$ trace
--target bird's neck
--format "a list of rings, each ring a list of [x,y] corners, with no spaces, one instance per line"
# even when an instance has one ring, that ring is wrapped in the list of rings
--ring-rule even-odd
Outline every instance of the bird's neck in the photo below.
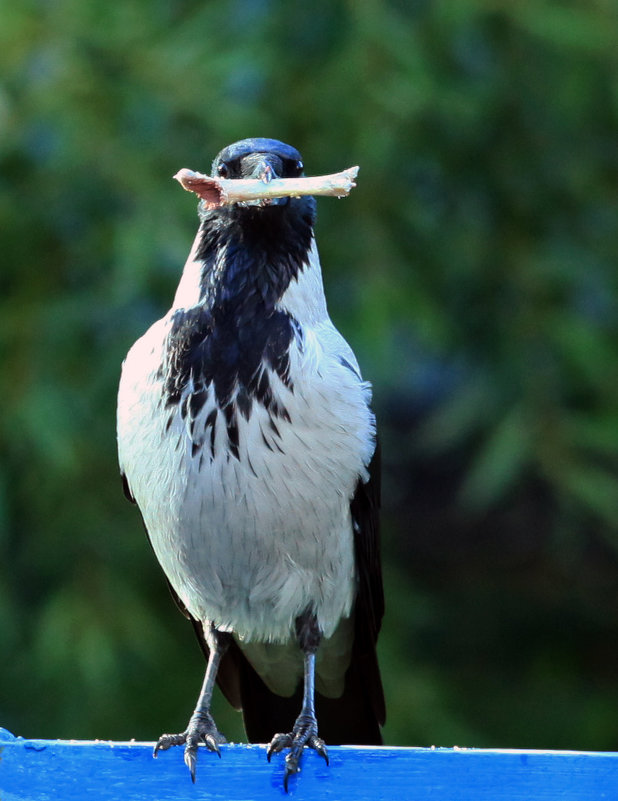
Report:
[[[214,317],[233,315],[241,325],[254,315],[269,315],[276,309],[287,312],[300,321],[324,317],[326,309],[319,260],[310,219],[296,220],[293,227],[284,217],[281,221],[264,214],[264,210],[257,210],[240,220],[234,217],[213,217],[202,220],[184,269],[174,300],[173,309],[201,306],[209,310]]]

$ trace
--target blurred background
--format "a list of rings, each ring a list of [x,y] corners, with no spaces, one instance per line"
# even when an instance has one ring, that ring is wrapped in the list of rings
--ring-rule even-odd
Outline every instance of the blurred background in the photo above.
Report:
[[[385,736],[388,744],[618,749],[618,10],[613,0],[320,0],[306,4],[269,0],[123,0],[23,0],[0,8],[0,725],[27,737],[149,739],[184,727],[201,683],[203,663],[190,626],[175,610],[135,510],[122,497],[116,461],[115,399],[121,361],[132,342],[168,309],[197,225],[195,200],[170,179],[181,166],[204,171],[221,147],[246,136],[277,137],[300,148],[310,175],[361,165],[358,187],[346,201],[320,200],[317,231],[331,315],[355,349],[374,391],[384,450],[384,558],[388,608],[380,646],[389,713]],[[243,739],[239,716],[218,700],[218,723],[231,739]]]

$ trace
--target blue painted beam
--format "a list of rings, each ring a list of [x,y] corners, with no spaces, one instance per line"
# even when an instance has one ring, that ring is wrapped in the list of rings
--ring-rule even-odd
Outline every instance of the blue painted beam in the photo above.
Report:
[[[304,755],[301,773],[291,779],[289,798],[297,801],[325,799],[364,801],[545,801],[614,801],[618,798],[618,753],[514,750],[342,747],[329,747],[330,767],[312,751]],[[101,801],[207,800],[222,801],[257,801],[286,797],[282,787],[283,755],[275,755],[268,765],[265,746],[223,745],[221,759],[204,749],[200,750],[196,785],[192,785],[179,748],[160,754],[156,761],[152,756],[153,743],[37,740],[22,739],[0,728],[0,801],[81,801],[91,798]]]

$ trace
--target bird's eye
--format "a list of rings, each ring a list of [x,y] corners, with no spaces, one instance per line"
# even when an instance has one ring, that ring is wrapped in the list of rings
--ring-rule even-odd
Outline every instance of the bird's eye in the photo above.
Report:
[[[227,164],[226,163],[222,163],[217,167],[217,172],[220,177],[224,178],[228,177],[229,173],[229,168]]]
[[[304,167],[303,162],[300,160],[289,159],[285,161],[285,177],[296,177],[301,175],[303,171]]]

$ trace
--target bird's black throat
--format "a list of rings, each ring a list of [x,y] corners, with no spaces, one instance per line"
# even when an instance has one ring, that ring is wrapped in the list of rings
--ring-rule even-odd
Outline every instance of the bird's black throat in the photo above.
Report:
[[[310,197],[291,199],[284,205],[259,208],[234,205],[220,210],[200,212],[202,239],[195,258],[203,262],[201,289],[201,299],[215,311],[222,310],[230,303],[241,303],[251,315],[255,293],[262,298],[266,312],[278,301],[291,281],[296,278],[306,263],[313,233],[315,218],[315,199]]]
[[[201,213],[200,240],[195,259],[202,262],[199,303],[194,307],[177,309],[173,314],[162,373],[164,381],[164,402],[167,407],[180,406],[181,416],[195,419],[213,391],[217,409],[225,416],[230,452],[238,458],[237,412],[249,419],[254,401],[268,409],[273,427],[275,418],[288,416],[286,410],[273,396],[271,379],[274,373],[288,388],[293,389],[289,372],[289,347],[295,336],[302,348],[302,331],[296,319],[276,306],[292,280],[296,280],[308,262],[315,216],[315,201],[311,198],[293,199],[286,206],[230,208]],[[194,451],[208,441],[214,457],[214,434],[217,410],[208,416],[203,432],[194,433]]]

